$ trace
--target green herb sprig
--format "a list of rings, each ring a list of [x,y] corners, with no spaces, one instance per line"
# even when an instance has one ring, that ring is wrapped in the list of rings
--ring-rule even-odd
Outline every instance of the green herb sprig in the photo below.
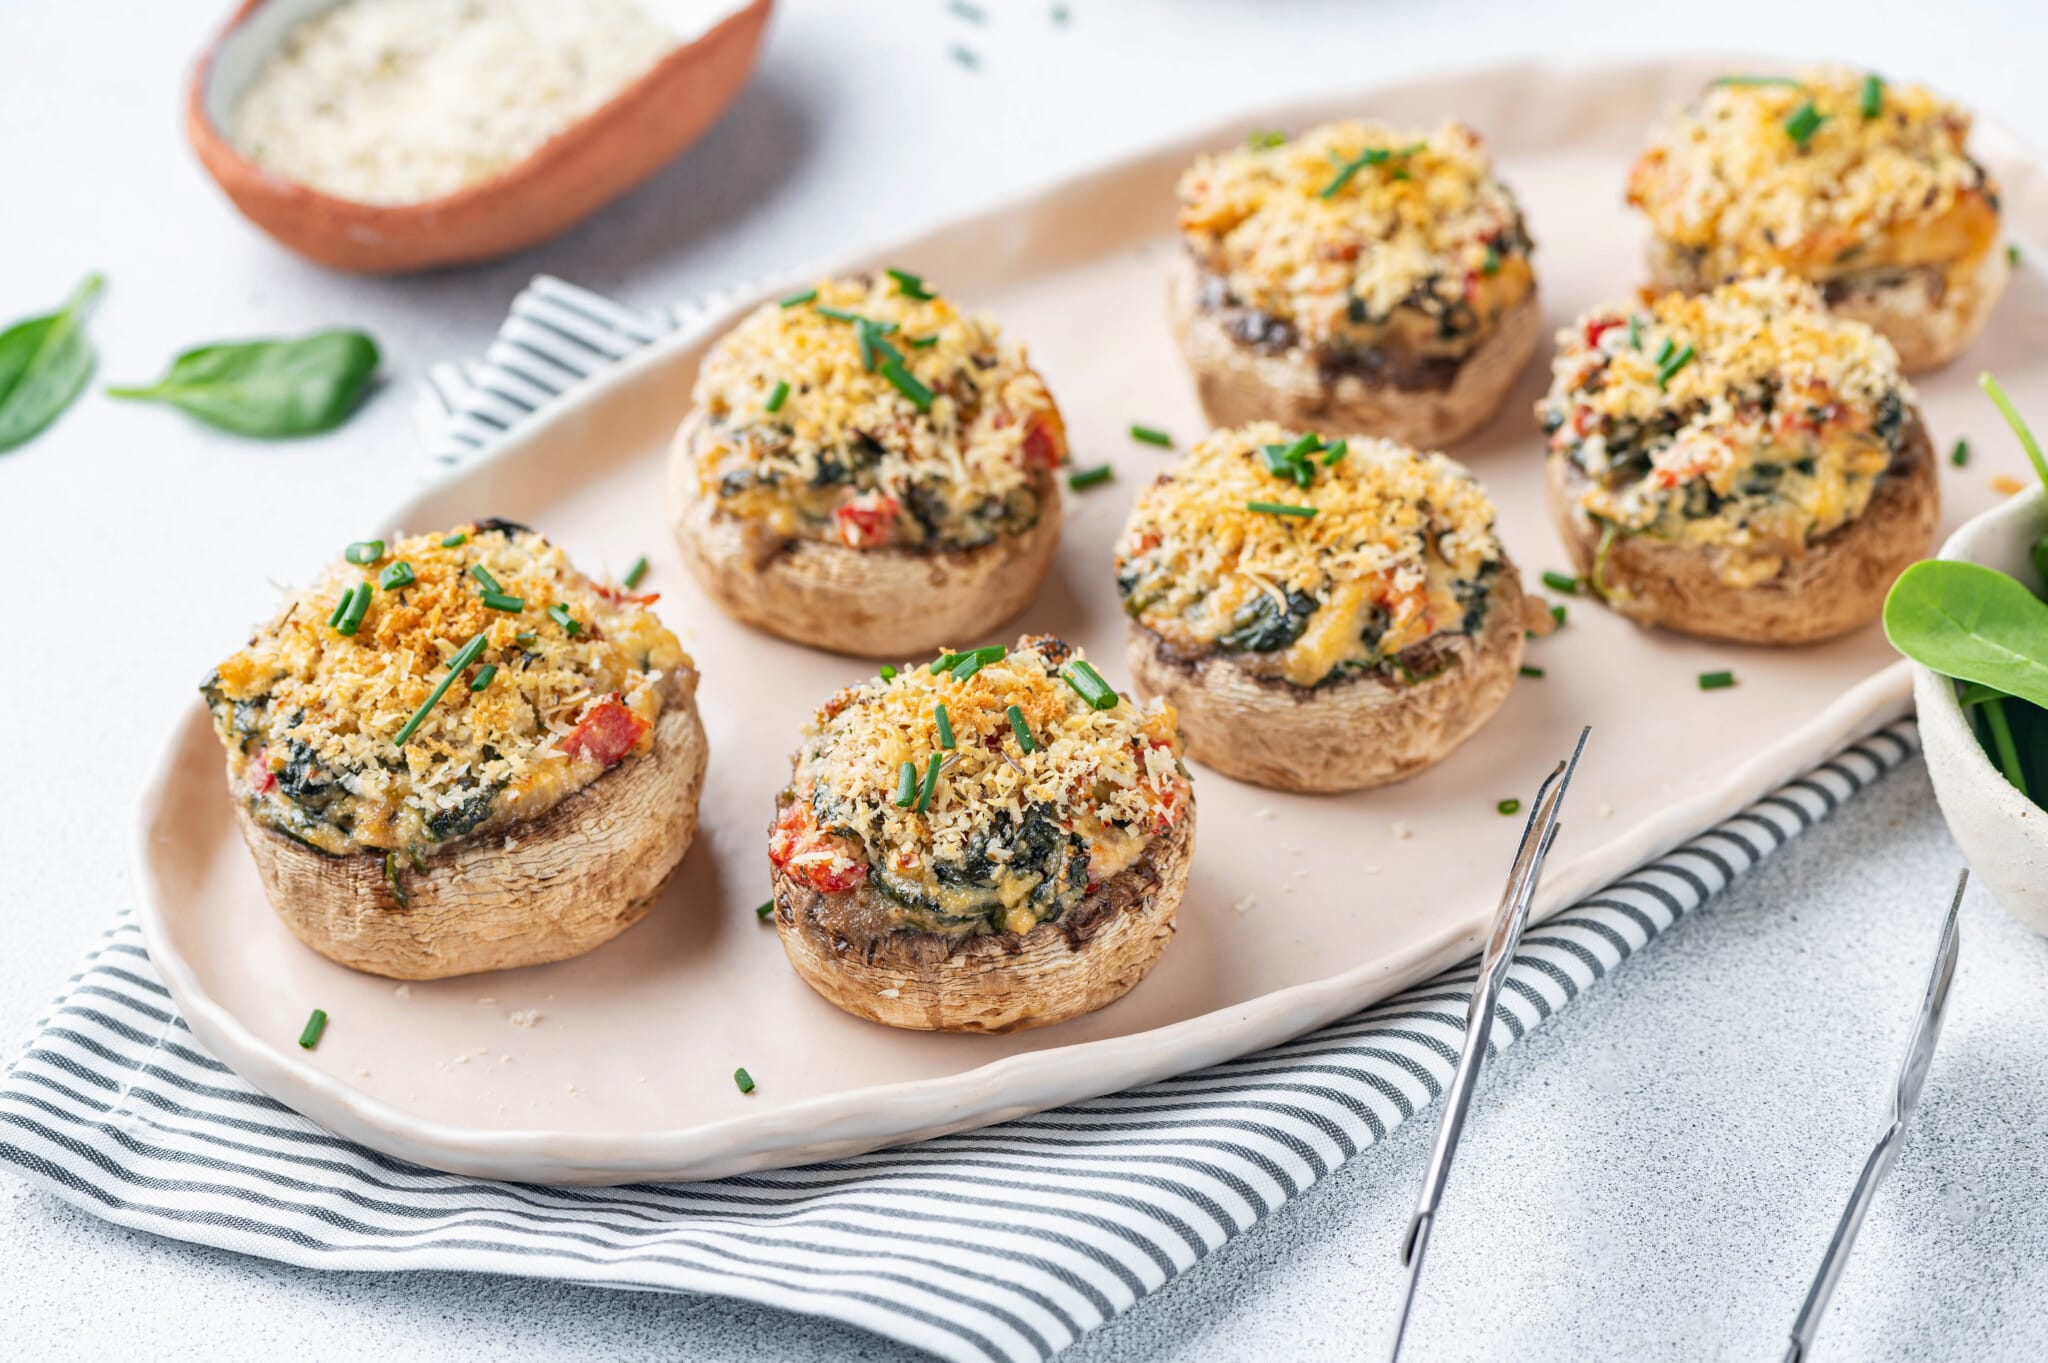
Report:
[[[370,387],[382,357],[374,340],[360,330],[332,329],[296,339],[222,343],[185,351],[176,357],[165,376],[152,385],[108,388],[110,397],[167,403],[216,428],[247,437],[274,439],[303,437],[335,429],[355,411]]]
[[[56,311],[17,322],[0,333],[0,454],[24,444],[51,425],[80,395],[90,378],[98,358],[84,327],[104,282],[99,274],[90,275]]]

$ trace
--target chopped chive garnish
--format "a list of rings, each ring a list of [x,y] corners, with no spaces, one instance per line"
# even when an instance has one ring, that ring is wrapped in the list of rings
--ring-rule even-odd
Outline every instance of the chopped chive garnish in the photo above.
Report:
[[[978,652],[962,655],[948,673],[955,682],[965,682],[978,673],[984,665],[984,660]]]
[[[481,603],[488,609],[508,613],[518,614],[524,611],[526,603],[523,598],[496,591],[486,591],[480,594]]]
[[[649,569],[648,559],[644,555],[637,558],[622,581],[622,585],[629,590],[636,588],[646,575]]]
[[[1882,111],[1883,97],[1883,82],[1876,74],[1866,75],[1861,87],[1860,100],[1860,114],[1866,120],[1876,119]]]
[[[1173,439],[1168,433],[1159,429],[1133,423],[1129,429],[1130,438],[1135,441],[1169,449],[1173,447]]]
[[[409,896],[402,883],[398,858],[396,852],[387,852],[383,859],[383,867],[384,877],[395,900],[401,908],[409,907]]]
[[[1661,368],[1669,360],[1676,350],[1676,343],[1667,336],[1662,343],[1654,358],[1654,364]]]
[[[1561,626],[1567,622],[1568,614],[1566,607],[1562,604],[1551,604],[1550,612],[1554,625]]]
[[[928,669],[930,673],[935,675],[941,672],[948,671],[965,655],[955,652],[948,652],[941,655],[930,664]]]
[[[934,718],[941,749],[951,750],[956,747],[955,737],[946,707],[942,702],[934,706]]]
[[[1508,798],[1499,801],[1496,806],[1498,813],[1504,816],[1511,816],[1519,812],[1521,808],[1521,802],[1516,798]]]
[[[1698,688],[1703,691],[1725,689],[1735,686],[1736,680],[1732,671],[1723,670],[1698,674]]]
[[[1342,190],[1361,169],[1385,163],[1394,155],[1390,150],[1383,148],[1368,148],[1357,157],[1341,165],[1336,175],[1320,192],[1319,197],[1329,199]]]
[[[496,663],[487,664],[480,668],[468,687],[472,693],[482,692],[488,688],[498,669]]]
[[[1490,241],[1486,247],[1485,255],[1481,267],[1481,273],[1486,276],[1496,275],[1500,271],[1502,259],[1498,247]]]
[[[1105,464],[1090,469],[1080,470],[1070,474],[1067,481],[1070,488],[1077,491],[1096,486],[1111,480],[1115,474],[1112,466]]]
[[[880,679],[886,683],[892,681],[897,675],[897,670],[893,665],[883,664],[879,670]]]
[[[772,917],[775,907],[773,899],[758,906],[755,911],[758,920],[767,921]]]
[[[1959,439],[1953,447],[1950,458],[1953,466],[1962,467],[1967,465],[1970,455],[1970,448],[1967,439]]]
[[[341,593],[327,623],[330,628],[338,628],[355,596],[356,584],[352,584]]]
[[[476,661],[486,646],[487,636],[480,632],[461,648],[450,660],[447,673],[430,693],[426,700],[401,729],[393,740],[394,746],[401,747],[407,742],[442,698],[456,678]]]
[[[971,50],[963,46],[956,44],[949,48],[949,55],[956,63],[969,70],[975,70],[979,68],[980,61],[978,56]]]
[[[360,566],[364,566],[376,563],[385,555],[385,543],[380,540],[353,542],[346,548],[344,556],[347,561]]]
[[[925,775],[914,804],[915,813],[922,814],[927,812],[932,798],[943,759],[939,753],[935,752],[930,755]]]
[[[368,581],[356,583],[347,606],[334,626],[337,632],[345,636],[352,636],[357,633],[369,607],[373,589]]]
[[[385,590],[396,590],[413,584],[416,579],[415,571],[407,561],[399,560],[385,567],[379,575],[379,586]]]
[[[930,300],[938,296],[929,290],[921,276],[892,267],[885,271],[895,283],[899,295],[915,300]]]
[[[790,392],[790,386],[786,381],[778,380],[775,385],[764,405],[764,410],[771,414],[779,412],[785,403]]]
[[[1795,143],[1803,148],[1827,117],[1819,113],[1812,101],[1808,100],[1802,103],[1785,122],[1784,127],[1787,134]]]
[[[1115,708],[1119,702],[1118,694],[1087,661],[1074,658],[1061,666],[1058,674],[1093,710],[1104,711]]]
[[[1324,451],[1321,458],[1322,464],[1327,467],[1333,466],[1343,459],[1348,450],[1348,440],[1341,439],[1330,444]]]
[[[880,371],[885,378],[915,405],[920,412],[929,412],[933,399],[933,392],[905,369],[900,359],[892,358],[883,363]]]
[[[918,782],[915,764],[906,760],[901,764],[895,800],[895,805],[900,808],[909,808],[915,800],[918,788]]]
[[[818,291],[815,287],[785,297],[780,300],[780,306],[784,308],[790,308],[813,302],[818,296]]]
[[[2048,461],[2030,429],[1995,377],[1987,372],[1979,375],[1979,385],[1998,408],[2018,439],[2042,482],[2048,485]]]
[[[1037,745],[1019,706],[1011,703],[1005,710],[1013,732],[1023,753],[1028,755],[1035,751]]]
[[[825,305],[819,305],[814,309],[818,315],[833,319],[850,323],[857,323],[867,320],[859,314],[852,311]]]
[[[557,603],[547,608],[547,615],[572,637],[579,633],[581,626],[565,603]]]
[[[1695,348],[1691,343],[1687,343],[1674,355],[1660,365],[1656,378],[1660,389],[1665,388],[1670,380],[1693,360],[1696,354]]]
[[[754,1091],[756,1086],[754,1081],[746,1069],[743,1067],[735,1069],[733,1078],[741,1094],[749,1094]]]
[[[1248,146],[1254,150],[1266,150],[1285,144],[1289,136],[1283,131],[1267,130],[1265,131],[1253,131],[1248,138]]]
[[[446,548],[459,547],[467,542],[468,536],[466,532],[456,531],[444,536],[440,542],[441,547]]]
[[[1301,436],[1291,445],[1286,448],[1284,457],[1290,461],[1299,463],[1305,461],[1306,457],[1322,448],[1322,440],[1318,434],[1311,432]]]
[[[2006,247],[2006,258],[2009,266],[2018,266],[2021,259],[2021,252],[2017,243],[2008,243]]]
[[[1802,83],[1796,78],[1780,76],[1758,75],[1731,75],[1718,78],[1712,83],[1716,86],[1731,87],[1797,86]]]
[[[1632,350],[1641,352],[1640,325],[1640,319],[1639,315],[1632,313],[1629,318],[1628,329],[1628,341]]]
[[[1261,513],[1303,518],[1311,518],[1317,514],[1317,508],[1291,504],[1261,501],[1250,501],[1246,504],[1248,510]]]
[[[324,1010],[315,1008],[311,1012],[297,1043],[304,1049],[313,1049],[321,1038],[329,1017]]]
[[[515,635],[515,642],[523,648],[531,648],[537,641],[537,633],[530,631],[521,631]]]
[[[913,348],[928,348],[937,344],[939,337],[936,333],[926,336],[909,338],[907,343]]]
[[[1543,668],[1525,664],[1520,667],[1519,672],[1522,677],[1541,679],[1546,675]]]
[[[1551,571],[1546,571],[1541,574],[1541,579],[1545,586],[1555,591],[1570,595],[1577,595],[1579,588],[1579,581],[1577,577]]]
[[[469,571],[470,575],[488,591],[496,593],[503,593],[503,587],[485,565],[478,563],[470,566]]]

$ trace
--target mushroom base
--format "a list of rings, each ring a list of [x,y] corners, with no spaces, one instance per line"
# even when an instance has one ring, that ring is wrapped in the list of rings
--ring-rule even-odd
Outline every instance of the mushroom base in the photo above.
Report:
[[[352,969],[399,980],[428,980],[546,963],[581,955],[608,941],[647,914],[693,839],[708,749],[695,705],[687,698],[667,705],[656,720],[654,747],[616,767],[529,823],[515,824],[507,833],[449,845],[422,872],[405,865],[398,876],[405,903],[387,880],[382,851],[335,856],[305,847],[259,822],[241,800],[235,805],[238,825],[255,861],[268,901],[293,935],[314,951]]]
[[[1804,556],[1788,562],[1775,578],[1753,586],[1734,586],[1721,580],[1713,551],[1640,535],[1615,537],[1596,576],[1600,527],[1579,505],[1586,477],[1567,457],[1551,455],[1546,476],[1551,513],[1581,578],[1610,608],[1634,621],[1704,638],[1771,645],[1799,644],[1832,638],[1877,619],[1892,582],[1905,567],[1931,553],[1939,510],[1939,492],[1931,442],[1915,412],[1898,459],[1877,484],[1864,513],[1810,544]]]
[[[817,540],[780,540],[725,512],[698,485],[694,449],[702,422],[693,414],[677,433],[669,462],[668,511],[675,537],[693,577],[720,608],[737,620],[794,642],[856,656],[897,659],[982,638],[1029,603],[1049,569],[1058,543],[1061,519],[1060,491],[1050,473],[1039,474],[1040,516],[1027,530],[972,549],[930,552],[891,547],[857,549]]]
[[[1440,762],[1489,719],[1504,701],[1519,673],[1524,634],[1524,598],[1516,568],[1505,561],[1479,634],[1457,639],[1450,662],[1435,676],[1410,684],[1366,674],[1311,689],[1256,675],[1229,654],[1216,651],[1194,659],[1178,656],[1158,634],[1134,620],[1128,626],[1127,654],[1138,691],[1173,703],[1190,757],[1229,776],[1271,788],[1307,793],[1327,793],[1371,788],[1406,779]]]
[[[899,1028],[996,1034],[1050,1025],[1097,1010],[1121,997],[1147,975],[1173,935],[1194,846],[1195,812],[1191,804],[1165,836],[1154,838],[1138,861],[1103,884],[1063,919],[1040,924],[1027,934],[983,933],[957,938],[909,927],[852,940],[835,929],[872,916],[873,905],[848,902],[880,893],[866,884],[849,891],[826,893],[780,871],[774,875],[774,922],[792,968],[822,997],[850,1014]]]
[[[1447,386],[1410,389],[1370,382],[1357,373],[1327,374],[1312,355],[1297,347],[1269,353],[1239,342],[1201,302],[1201,278],[1196,264],[1183,254],[1173,264],[1169,285],[1169,306],[1175,332],[1194,378],[1205,416],[1215,426],[1233,426],[1267,418],[1298,430],[1383,436],[1426,449],[1439,447],[1477,430],[1496,414],[1535,349],[1541,333],[1541,315],[1535,289],[1500,318],[1498,323],[1459,364]]]

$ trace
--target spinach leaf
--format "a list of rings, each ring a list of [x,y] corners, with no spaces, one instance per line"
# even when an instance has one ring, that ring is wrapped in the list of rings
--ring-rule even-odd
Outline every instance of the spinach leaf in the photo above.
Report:
[[[0,335],[0,454],[23,444],[46,428],[73,402],[88,381],[97,358],[83,327],[90,303],[102,286],[102,278],[96,273],[85,280],[58,311],[19,322]]]
[[[1900,653],[1942,674],[1966,682],[1977,682],[2043,706],[2048,706],[2048,606],[2010,576],[1978,564],[1949,560],[1931,560],[1913,564],[1900,575],[1887,597],[1883,615],[1887,637]]]
[[[179,354],[162,381],[147,387],[109,388],[110,396],[169,403],[208,424],[241,435],[264,438],[288,438],[318,433],[338,426],[352,413],[372,380],[380,359],[378,347],[368,334],[335,328],[294,340],[262,340],[206,346]]]

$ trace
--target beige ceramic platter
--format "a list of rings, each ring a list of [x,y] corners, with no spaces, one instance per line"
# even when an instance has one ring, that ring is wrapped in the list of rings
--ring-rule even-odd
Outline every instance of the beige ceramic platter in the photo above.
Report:
[[[754,910],[768,893],[764,833],[798,727],[819,700],[871,666],[753,634],[718,615],[685,578],[661,517],[660,465],[706,343],[779,282],[661,343],[363,534],[502,515],[541,527],[594,570],[650,556],[660,612],[697,656],[712,754],[697,845],[651,917],[606,947],[571,963],[404,988],[330,964],[298,945],[270,913],[233,826],[216,743],[196,702],[174,729],[141,804],[135,856],[150,947],[194,1032],[248,1079],[331,1129],[394,1155],[462,1173],[557,1183],[691,1179],[815,1160],[976,1125],[1133,1085],[1249,1051],[1337,1018],[1453,962],[1475,947],[1520,827],[1495,805],[1529,792],[1584,722],[1595,728],[1538,906],[1552,912],[1711,823],[1909,705],[1908,679],[1875,628],[1819,647],[1773,653],[1645,633],[1576,601],[1567,628],[1529,649],[1545,678],[1522,681],[1493,722],[1442,766],[1402,786],[1344,797],[1284,797],[1197,769],[1201,835],[1177,937],[1148,981],[1105,1011],[1056,1027],[998,1038],[899,1033],[843,1015],[800,984]],[[1048,584],[1016,624],[1081,641],[1118,685],[1126,682],[1110,547],[1133,492],[1171,457],[1126,437],[1134,420],[1192,439],[1200,420],[1168,332],[1164,300],[1176,173],[1198,149],[1354,112],[1428,126],[1453,113],[1484,131],[1527,211],[1549,324],[1635,288],[1643,229],[1620,205],[1622,177],[1649,120],[1728,64],[1565,71],[1518,67],[1419,82],[1344,101],[1265,111],[838,266],[913,268],[1024,337],[1066,412],[1079,464],[1114,463],[1116,482],[1070,498],[1065,538]],[[1978,368],[1996,367],[2025,409],[2048,414],[2048,278],[2022,269],[1986,336],[1953,369],[1918,383],[1937,446],[1972,433],[1979,453],[1966,470],[1943,465],[1946,531],[1996,500],[1989,476],[2026,471],[1971,382]],[[1566,562],[1542,511],[1540,443],[1528,414],[1547,377],[1539,362],[1489,428],[1454,449],[1492,488],[1508,548],[1528,577]],[[2004,182],[2008,219],[2031,261],[2048,235],[2048,181],[2008,138],[1980,125],[1976,145]],[[310,1006],[332,1017],[317,1051],[294,1044]],[[1703,694],[1696,674],[1727,667],[1740,686]],[[316,567],[306,563],[240,565],[288,581]],[[743,1064],[759,1085],[743,1097],[730,1077]]]

